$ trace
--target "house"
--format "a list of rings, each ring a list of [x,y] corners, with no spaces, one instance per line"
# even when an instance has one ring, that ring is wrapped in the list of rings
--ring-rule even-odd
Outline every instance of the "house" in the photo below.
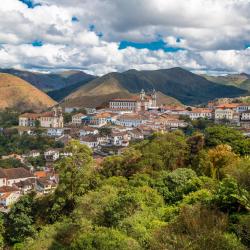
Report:
[[[47,161],[55,161],[59,159],[60,157],[60,151],[57,149],[49,148],[51,149],[49,149],[44,152],[44,156]]]
[[[29,179],[22,181],[19,182],[14,184],[14,186],[18,188],[23,194],[25,194],[33,190],[34,190],[35,185],[36,181],[36,179],[34,178],[30,179]]]
[[[147,123],[145,122],[149,120],[149,118],[143,115],[135,113],[131,113],[133,114],[124,114],[119,116],[116,121],[115,124],[127,127],[136,127],[142,124]]]
[[[226,109],[222,108],[216,108],[215,111],[215,120],[233,120],[234,115],[235,111],[233,109],[225,108]]]
[[[51,137],[62,137],[60,136],[64,135],[64,129],[62,128],[48,128],[47,131],[47,135]]]
[[[195,108],[197,109],[191,109],[193,110],[189,112],[188,115],[192,121],[193,120],[200,118],[203,118],[212,119],[212,113],[213,111],[209,109],[199,108]]]
[[[250,104],[248,103],[239,103],[236,109],[236,111],[240,113],[250,110]]]
[[[246,111],[243,111],[241,114],[241,119],[240,117],[241,121],[250,121],[250,109]]]
[[[137,112],[143,110],[147,110],[149,109],[157,106],[156,103],[157,99],[155,89],[150,95],[146,95],[145,91],[142,89],[139,96],[138,97],[128,98],[121,98],[113,99],[109,101],[109,108],[112,110],[118,110],[116,111],[123,110],[131,110],[135,112]]]
[[[41,178],[37,179],[36,184],[36,191],[41,192],[39,193],[47,194],[55,190],[57,186],[57,183],[52,179],[45,177],[43,178]]]
[[[63,118],[62,111],[61,107],[53,107],[51,111],[40,113],[25,113],[20,115],[19,118],[19,126],[28,127],[34,127],[38,124],[36,123],[40,124],[41,127],[48,128],[63,128],[64,124],[63,123]]]
[[[82,121],[84,117],[87,117],[85,115],[81,113],[77,113],[77,114],[72,115],[72,124],[82,124]]]
[[[79,132],[80,136],[93,135],[97,135],[98,133],[98,129],[92,127],[86,126],[84,126],[80,128]]]
[[[21,194],[20,190],[17,189],[19,188],[7,186],[3,186],[1,187],[0,188],[0,205],[5,206],[3,207],[8,207],[14,203],[20,198]]]
[[[112,132],[108,139],[109,143],[110,144],[116,146],[128,146],[129,142],[131,138],[129,134],[126,132]]]
[[[128,130],[128,134],[130,135],[131,140],[142,140],[144,139],[144,135],[143,134],[139,129],[135,128],[136,129],[133,129],[129,131]]]
[[[23,167],[18,167],[20,168],[12,168],[6,169],[0,168],[0,187],[5,186],[12,186],[17,183],[30,179],[35,179],[35,176]]]
[[[102,112],[104,113],[101,113],[89,115],[84,118],[83,119],[83,123],[90,126],[96,127],[100,127],[106,125],[111,116],[110,113],[106,112]]]
[[[36,150],[32,150],[29,152],[24,156],[29,157],[35,158],[40,156],[41,155],[40,151]]]
[[[99,143],[98,139],[96,135],[88,135],[84,136],[81,136],[80,139],[80,143],[83,144],[84,144],[91,148],[96,148],[99,144]]]

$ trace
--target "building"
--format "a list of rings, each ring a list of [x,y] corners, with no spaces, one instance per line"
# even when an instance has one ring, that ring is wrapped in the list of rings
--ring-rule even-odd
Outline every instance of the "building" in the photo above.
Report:
[[[149,118],[143,115],[135,113],[131,114],[126,114],[120,115],[117,119],[115,123],[117,125],[119,125],[127,127],[136,127],[147,122],[149,119]]]
[[[87,125],[95,127],[100,127],[106,125],[111,118],[111,114],[107,112],[102,112],[104,113],[100,113],[86,116],[83,120],[83,122],[86,126]]]
[[[250,110],[250,104],[248,103],[239,103],[237,107],[236,111],[240,113]]]
[[[85,115],[81,113],[76,113],[78,114],[72,115],[72,124],[80,124],[78,125],[82,124],[82,121],[85,116]]]
[[[80,136],[93,135],[99,134],[98,133],[98,129],[92,127],[86,126],[84,126],[80,128],[79,132]]]
[[[8,207],[14,203],[20,198],[21,194],[20,190],[18,188],[14,187],[7,186],[4,186],[0,187],[0,205],[4,207]]]
[[[212,110],[208,109],[198,108],[194,109],[191,110],[188,115],[192,121],[193,120],[200,118],[212,119],[212,112],[213,114]]]
[[[0,187],[5,186],[13,186],[13,185],[22,181],[25,181],[29,179],[35,179],[35,176],[23,167],[18,167],[20,168],[14,168],[6,169],[0,168]]]
[[[60,151],[59,149],[55,149],[51,148],[49,149],[44,152],[44,156],[47,161],[55,161],[59,159],[60,157]]]
[[[142,88],[140,95],[138,97],[130,98],[124,98],[113,99],[109,101],[109,108],[112,110],[120,111],[127,110],[131,110],[136,112],[150,109],[151,108],[155,108],[157,105],[157,99],[155,90],[153,90],[152,94],[148,95],[147,96],[145,92]]]
[[[227,109],[229,108],[224,109],[220,108],[216,108],[215,111],[215,120],[233,120],[235,111],[232,109]]]
[[[94,135],[89,135],[85,136],[81,136],[80,139],[80,143],[86,145],[91,148],[96,148],[99,144],[98,137]]]
[[[61,107],[53,107],[51,111],[41,113],[35,114],[37,113],[25,113],[20,115],[19,118],[19,126],[28,127],[35,127],[37,124],[45,128],[63,128],[64,124],[63,123],[63,118],[62,111]]]
[[[241,121],[250,121],[250,109],[241,113]]]

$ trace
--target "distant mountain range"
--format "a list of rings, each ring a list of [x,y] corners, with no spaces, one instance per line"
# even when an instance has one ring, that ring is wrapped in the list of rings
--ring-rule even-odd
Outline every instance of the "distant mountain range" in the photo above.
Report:
[[[45,109],[52,106],[57,103],[53,100],[43,92],[20,78],[13,75],[4,73],[0,73],[0,109],[9,108],[15,108],[22,111],[30,109],[39,111]]]
[[[190,105],[205,103],[213,99],[221,97],[234,97],[246,94],[248,91],[232,86],[226,86],[210,81],[203,77],[192,73],[181,68],[172,68],[170,69],[165,69],[150,71],[143,71],[131,70],[121,73],[110,73],[91,81],[78,89],[65,98],[68,103],[77,103],[77,100],[88,100],[102,96],[103,97],[107,96],[107,97],[119,95],[128,93],[131,94],[139,93],[141,89],[148,91],[154,89],[163,95],[172,97],[185,104]]]
[[[250,75],[245,73],[240,73],[242,74],[230,74],[223,76],[213,76],[203,75],[204,77],[210,81],[225,85],[230,85],[243,89],[250,91]]]
[[[45,91],[50,91],[62,89],[76,84],[80,82],[86,82],[94,79],[95,77],[91,75],[85,73],[81,71],[76,71],[72,70],[68,71],[64,71],[55,73],[39,73],[35,72],[18,70],[14,69],[0,69],[1,74],[2,73],[6,73],[11,74],[17,76],[26,81],[30,83],[39,89]]]
[[[137,94],[143,89],[148,93],[154,89],[157,91],[158,99],[158,104],[182,103],[188,105],[193,105],[205,103],[213,99],[221,97],[235,97],[248,94],[248,88],[242,89],[247,85],[248,87],[249,75],[243,74],[236,75],[229,77],[221,77],[201,76],[190,72],[181,68],[172,68],[150,71],[145,71],[129,70],[123,73],[113,72],[100,77],[93,76],[80,71],[67,71],[47,74],[11,69],[0,69],[0,72],[8,72],[10,76],[19,76],[11,79],[8,86],[15,85],[15,80],[22,78],[25,81],[30,83],[39,89],[45,92],[56,101],[60,101],[65,106],[80,106],[93,107],[100,106],[107,102],[111,99],[115,97],[125,98],[133,96]],[[23,96],[22,100],[29,97],[28,90],[26,93],[22,92]],[[46,94],[46,100],[51,100]]]

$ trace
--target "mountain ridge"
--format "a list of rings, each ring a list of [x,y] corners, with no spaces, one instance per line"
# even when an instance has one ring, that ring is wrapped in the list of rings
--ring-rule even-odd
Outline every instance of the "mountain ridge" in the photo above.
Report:
[[[66,97],[66,100],[94,95],[96,96],[100,95],[108,89],[112,92],[126,91],[133,94],[138,93],[142,88],[146,91],[156,90],[167,96],[170,96],[185,104],[190,105],[205,103],[213,99],[221,97],[233,97],[246,94],[248,92],[233,86],[226,86],[210,81],[203,77],[178,67],[169,69],[149,70],[140,71],[136,70],[129,70],[121,73],[117,72],[112,72],[91,81]],[[115,83],[117,88],[113,89],[113,88]]]

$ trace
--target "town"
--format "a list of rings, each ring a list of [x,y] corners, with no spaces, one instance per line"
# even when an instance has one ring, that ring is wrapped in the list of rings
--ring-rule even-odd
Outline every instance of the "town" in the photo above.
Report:
[[[157,105],[157,95],[154,89],[147,94],[143,89],[140,93],[132,98],[116,99],[111,99],[106,107],[99,108],[73,107],[68,107],[62,108],[59,104],[48,110],[41,113],[28,112],[22,113],[19,117],[19,124],[16,128],[20,135],[27,134],[35,137],[38,129],[41,136],[49,137],[63,147],[57,148],[48,148],[43,151],[34,149],[24,154],[18,154],[2,155],[1,159],[4,160],[13,158],[21,163],[22,167],[8,168],[0,168],[0,203],[2,211],[8,211],[8,207],[18,200],[21,196],[29,192],[34,191],[39,195],[47,194],[54,191],[59,181],[54,165],[59,159],[72,155],[63,148],[72,140],[76,140],[92,149],[96,167],[102,162],[103,158],[109,155],[120,154],[132,143],[145,139],[149,137],[156,132],[162,133],[178,129],[180,129],[186,132],[191,129],[195,121],[206,123],[226,124],[242,131],[246,137],[250,137],[250,103],[245,102],[248,97],[232,98],[222,98],[211,101],[206,105],[196,107],[180,105]],[[35,159],[42,158],[42,164],[37,164]],[[5,129],[1,129],[2,134]],[[68,117],[67,122],[65,118]]]

